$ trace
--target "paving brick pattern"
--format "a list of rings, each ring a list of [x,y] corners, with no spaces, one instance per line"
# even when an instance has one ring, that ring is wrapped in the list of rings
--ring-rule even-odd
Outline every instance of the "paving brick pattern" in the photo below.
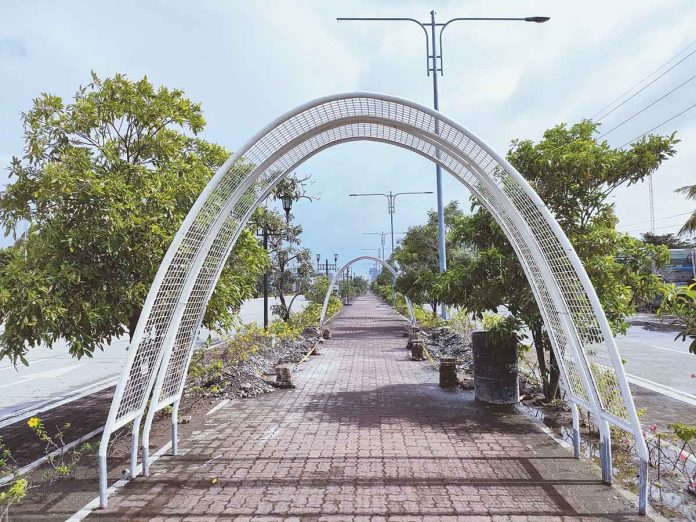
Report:
[[[476,402],[469,391],[447,392],[440,389],[436,372],[425,362],[408,361],[401,318],[371,294],[346,307],[332,328],[333,338],[295,374],[297,388],[250,399],[234,401],[209,416],[204,428],[180,444],[180,456],[164,457],[153,465],[151,477],[136,479],[110,499],[110,508],[91,517],[130,520],[433,520],[646,520],[634,515],[637,507],[612,488],[601,484],[598,470],[587,462],[573,459],[571,454],[511,409]]]

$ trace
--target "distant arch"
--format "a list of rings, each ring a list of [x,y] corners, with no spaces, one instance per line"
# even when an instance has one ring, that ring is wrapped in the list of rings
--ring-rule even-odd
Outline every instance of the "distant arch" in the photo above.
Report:
[[[648,451],[613,334],[593,286],[577,254],[548,208],[518,171],[479,138],[454,121],[423,105],[396,97],[370,93],[350,93],[324,97],[302,105],[271,122],[225,162],[203,190],[175,236],[161,264],[146,298],[114,396],[99,447],[100,505],[106,506],[107,445],[113,431],[133,422],[131,472],[136,471],[138,435],[143,417],[147,411],[143,433],[143,473],[148,473],[150,428],[155,411],[172,405],[173,450],[176,454],[176,421],[187,370],[207,305],[229,253],[252,213],[278,182],[309,158],[332,146],[353,141],[372,141],[398,146],[435,162],[470,189],[498,223],[515,250],[540,309],[562,376],[562,381],[574,408],[581,405],[595,416],[601,434],[604,481],[611,482],[610,422],[633,434],[641,460],[639,512],[645,512],[647,501],[647,473]]]
[[[334,274],[326,293],[323,303],[320,319],[320,326],[324,326],[325,319],[332,290],[340,274],[355,263],[362,260],[371,260],[380,264],[385,268],[396,278],[398,275],[394,268],[381,259],[373,256],[363,255],[365,256],[359,256],[346,263],[343,267]],[[409,298],[405,295],[403,295],[409,312],[411,325],[416,326],[416,321],[412,304]]]

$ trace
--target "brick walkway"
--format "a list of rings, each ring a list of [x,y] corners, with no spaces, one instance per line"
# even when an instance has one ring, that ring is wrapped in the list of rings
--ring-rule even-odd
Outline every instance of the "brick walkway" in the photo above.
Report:
[[[444,392],[437,386],[437,375],[427,363],[408,361],[400,317],[373,296],[364,296],[346,308],[333,327],[333,339],[295,375],[298,388],[230,403],[210,416],[202,430],[180,444],[181,456],[164,457],[154,464],[151,477],[136,479],[110,499],[110,509],[91,515],[95,518],[134,520],[214,520],[234,518],[260,520],[595,520],[646,520],[634,515],[637,508],[612,488],[601,484],[597,468],[577,459],[524,418],[508,409],[475,402],[469,392]]]

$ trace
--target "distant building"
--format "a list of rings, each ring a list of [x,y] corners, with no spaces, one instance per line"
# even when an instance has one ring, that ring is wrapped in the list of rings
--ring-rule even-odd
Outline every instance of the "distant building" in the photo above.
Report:
[[[666,266],[658,271],[659,275],[665,280],[680,286],[685,286],[691,283],[696,277],[696,249],[670,249],[670,260]]]

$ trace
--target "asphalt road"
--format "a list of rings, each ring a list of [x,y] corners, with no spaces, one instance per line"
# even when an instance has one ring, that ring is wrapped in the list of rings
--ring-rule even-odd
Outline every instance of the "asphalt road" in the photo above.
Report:
[[[625,362],[624,367],[630,382],[664,394],[696,406],[696,355],[688,353],[689,342],[675,341],[675,332],[654,330],[648,326],[631,326],[625,336],[621,335],[616,338],[620,353]]]
[[[96,352],[92,358],[75,359],[69,354],[66,342],[58,342],[52,349],[42,346],[30,350],[28,356],[29,366],[20,365],[16,368],[8,361],[0,361],[0,428],[21,416],[50,409],[84,395],[98,392],[114,385],[121,370],[127,353],[128,337],[123,337],[114,342],[103,351]],[[240,312],[242,322],[263,324],[263,300],[259,298],[245,302]],[[292,309],[298,311],[306,306],[307,301],[301,296],[295,300]],[[206,329],[201,334],[201,342],[205,341],[209,333]],[[269,307],[277,303],[272,297],[269,301]]]

